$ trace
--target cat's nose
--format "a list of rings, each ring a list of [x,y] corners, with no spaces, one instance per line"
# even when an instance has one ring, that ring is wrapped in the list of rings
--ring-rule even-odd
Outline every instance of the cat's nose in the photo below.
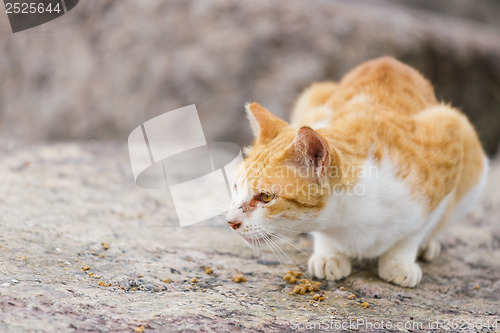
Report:
[[[229,226],[234,230],[238,229],[241,225],[241,222],[237,221],[228,221]]]

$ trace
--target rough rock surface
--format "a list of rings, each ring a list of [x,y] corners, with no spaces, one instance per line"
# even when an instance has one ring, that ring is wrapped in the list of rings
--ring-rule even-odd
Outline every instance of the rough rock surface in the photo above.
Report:
[[[122,140],[139,124],[156,115],[193,103],[197,104],[208,139],[247,143],[251,137],[249,128],[242,118],[244,102],[257,100],[279,116],[286,117],[298,92],[313,81],[328,79],[337,80],[347,71],[365,60],[387,54],[392,55],[418,68],[435,83],[438,97],[464,110],[475,124],[488,151],[496,152],[500,138],[500,34],[498,26],[486,24],[500,16],[499,5],[484,2],[454,1],[447,6],[441,1],[433,7],[454,7],[446,10],[460,13],[460,18],[424,11],[385,1],[295,0],[280,1],[198,0],[149,1],[121,0],[117,1],[81,1],[69,14],[34,29],[14,34],[10,33],[6,15],[0,15],[0,46],[3,51],[0,63],[0,133],[24,139],[105,139]],[[478,15],[489,16],[482,23],[464,18]]]
[[[486,323],[492,326],[500,320],[500,195],[500,160],[492,162],[489,183],[482,202],[468,219],[453,229],[443,253],[433,264],[422,264],[424,277],[417,289],[403,289],[378,280],[374,263],[356,263],[352,276],[338,283],[322,283],[321,292],[327,297],[321,302],[310,302],[312,295],[289,295],[293,287],[283,280],[284,271],[268,250],[262,263],[258,263],[250,249],[220,219],[184,228],[177,227],[173,206],[167,192],[143,190],[133,184],[126,148],[115,144],[65,144],[20,146],[4,143],[0,147],[0,225],[0,332],[32,331],[43,332],[80,331],[132,331],[144,325],[145,331],[192,332],[204,331],[233,332],[251,329],[264,332],[293,330],[300,323],[299,328],[311,328],[315,325],[359,325],[360,331],[374,331],[362,321],[385,326],[386,331],[428,330],[441,331],[456,324],[470,323],[467,331],[496,332],[493,328],[485,328]],[[307,259],[291,246],[283,244],[282,248],[300,268],[305,269]],[[298,237],[295,242],[309,254],[312,243],[305,237]],[[238,284],[231,281],[232,275],[242,273],[248,282]],[[205,273],[205,265],[213,269],[212,275]]]

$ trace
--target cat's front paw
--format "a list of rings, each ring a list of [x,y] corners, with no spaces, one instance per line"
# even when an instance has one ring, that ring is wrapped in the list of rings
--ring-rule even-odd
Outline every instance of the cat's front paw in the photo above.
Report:
[[[422,276],[422,271],[419,265],[414,262],[400,262],[393,260],[386,260],[379,263],[379,276],[383,279],[394,284],[398,285],[402,287],[407,287],[412,288],[416,286],[421,280]]]
[[[341,255],[326,256],[317,254],[313,254],[308,263],[308,269],[310,274],[315,277],[319,279],[325,279],[333,281],[342,279],[350,275],[351,271],[351,263],[348,257]]]

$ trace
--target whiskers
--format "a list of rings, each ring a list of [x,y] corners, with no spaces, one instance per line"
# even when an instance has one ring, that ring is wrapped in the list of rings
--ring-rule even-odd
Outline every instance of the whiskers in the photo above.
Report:
[[[273,238],[275,238],[292,246],[300,252],[304,257],[308,258],[308,256],[298,245],[288,238],[273,231],[264,229],[250,238],[252,242],[247,242],[252,248],[254,254],[261,263],[265,262],[264,257],[264,242],[271,251],[282,267],[285,273],[292,270],[301,272],[305,278],[309,278],[306,273],[301,270]]]
[[[269,234],[285,242],[292,246],[307,259],[309,258],[309,255],[304,251],[294,242],[285,236],[281,235],[271,231],[269,231]]]

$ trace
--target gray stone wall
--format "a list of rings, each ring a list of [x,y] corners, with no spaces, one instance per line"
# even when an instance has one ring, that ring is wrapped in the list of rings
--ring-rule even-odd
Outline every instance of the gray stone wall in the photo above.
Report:
[[[250,142],[250,131],[243,112],[244,102],[257,100],[279,116],[286,118],[296,95],[311,82],[327,79],[337,80],[349,69],[365,60],[383,55],[392,55],[416,67],[434,82],[439,99],[451,102],[468,114],[478,129],[485,146],[490,153],[496,152],[500,138],[500,29],[489,16],[500,17],[497,3],[480,1],[485,16],[466,17],[464,9],[447,15],[442,8],[421,9],[398,2],[300,0],[278,1],[159,1],[120,0],[116,1],[82,1],[68,14],[37,28],[14,34],[10,33],[6,15],[0,15],[0,46],[3,51],[0,61],[0,131],[2,135],[28,141],[51,140],[125,140],[132,129],[147,119],[173,109],[195,103],[200,113],[208,140],[229,140],[242,145]]]

